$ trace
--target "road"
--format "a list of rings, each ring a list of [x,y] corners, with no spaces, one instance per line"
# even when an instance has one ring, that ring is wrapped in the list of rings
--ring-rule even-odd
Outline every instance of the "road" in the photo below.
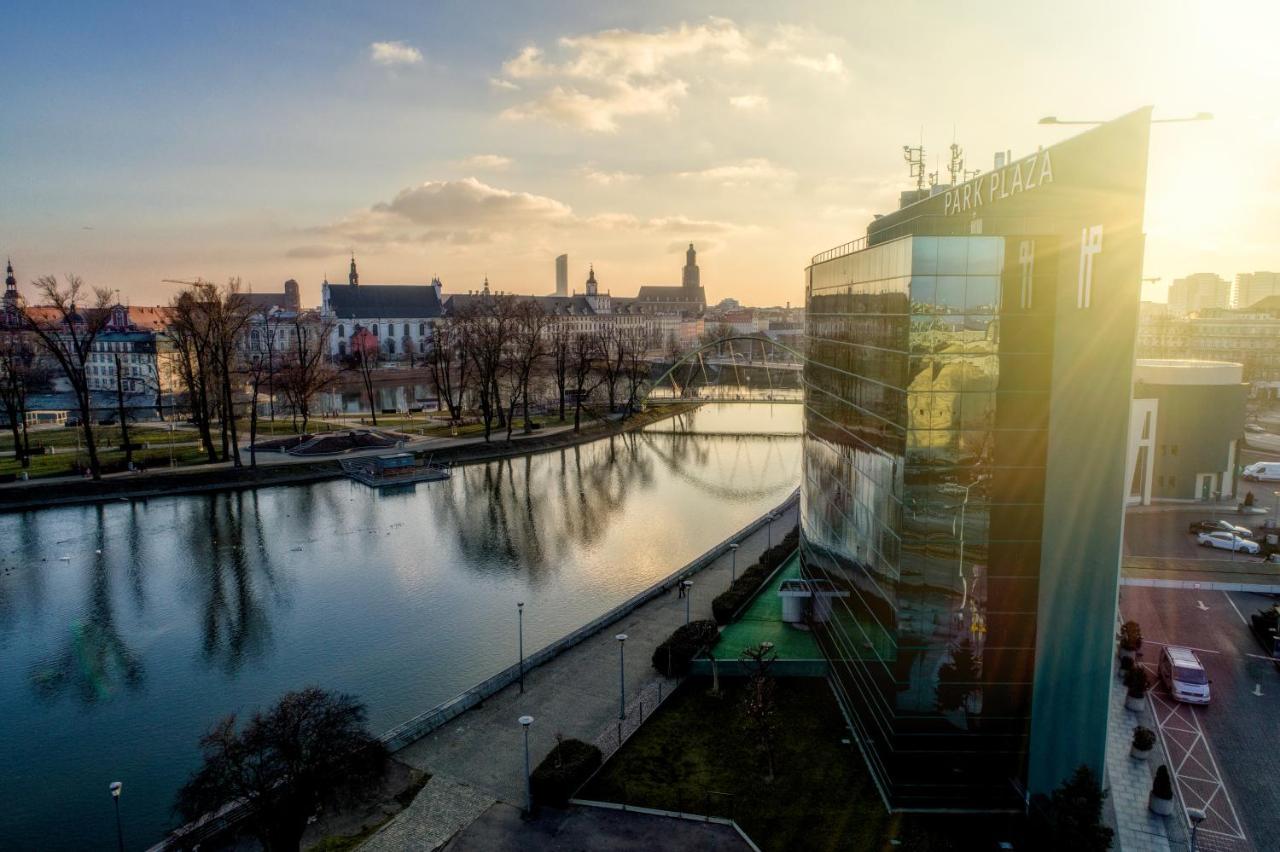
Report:
[[[1203,806],[1211,814],[1201,829],[1201,850],[1273,849],[1280,834],[1280,786],[1274,783],[1280,732],[1280,670],[1266,657],[1248,629],[1249,614],[1272,603],[1270,597],[1249,593],[1122,587],[1120,599],[1121,618],[1140,622],[1144,637],[1144,664],[1154,670],[1164,645],[1178,644],[1195,649],[1212,682],[1212,703],[1204,707],[1176,704],[1161,685],[1153,689],[1152,704],[1186,806]]]

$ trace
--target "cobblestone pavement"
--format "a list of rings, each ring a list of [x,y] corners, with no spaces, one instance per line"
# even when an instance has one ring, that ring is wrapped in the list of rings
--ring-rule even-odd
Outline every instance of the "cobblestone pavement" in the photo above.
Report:
[[[1107,785],[1115,814],[1117,833],[1115,847],[1120,852],[1186,852],[1188,846],[1179,833],[1179,808],[1175,805],[1175,816],[1164,818],[1151,813],[1147,803],[1156,767],[1168,761],[1159,741],[1148,760],[1139,760],[1130,756],[1133,729],[1140,724],[1154,728],[1149,707],[1138,714],[1125,708],[1125,687],[1117,676],[1112,686],[1107,751]]]
[[[451,839],[457,832],[471,823],[495,803],[493,798],[467,785],[444,776],[434,774],[410,805],[359,847],[362,852],[400,852],[406,850],[428,852],[439,848]]]

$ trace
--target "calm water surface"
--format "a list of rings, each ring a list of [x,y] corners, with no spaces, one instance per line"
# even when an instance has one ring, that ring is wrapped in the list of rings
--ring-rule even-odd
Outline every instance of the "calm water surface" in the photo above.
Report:
[[[115,827],[107,784],[121,779],[127,847],[143,849],[173,825],[172,794],[198,762],[197,738],[220,716],[263,707],[284,691],[314,684],[358,694],[369,704],[372,729],[384,730],[464,690],[515,661],[515,601],[526,601],[526,649],[533,651],[625,600],[781,501],[798,484],[800,438],[703,437],[663,434],[672,424],[552,453],[457,469],[452,480],[381,494],[349,481],[0,515],[0,829],[4,849],[110,848]],[[799,432],[801,406],[718,405],[688,415],[681,426],[708,432]]]

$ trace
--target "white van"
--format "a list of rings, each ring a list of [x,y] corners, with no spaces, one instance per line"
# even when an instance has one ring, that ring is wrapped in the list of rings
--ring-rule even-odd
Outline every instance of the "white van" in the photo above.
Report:
[[[1187,648],[1170,646],[1164,649],[1161,656],[1158,672],[1160,679],[1175,700],[1188,703],[1208,704],[1210,700],[1210,682],[1202,665],[1193,651]]]
[[[1280,462],[1261,461],[1248,465],[1243,470],[1242,475],[1245,480],[1252,481],[1280,481]]]

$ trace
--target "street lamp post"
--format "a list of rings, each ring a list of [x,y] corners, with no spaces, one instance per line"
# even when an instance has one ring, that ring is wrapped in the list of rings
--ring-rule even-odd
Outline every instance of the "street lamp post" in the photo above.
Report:
[[[682,581],[682,586],[684,587],[686,604],[686,616],[685,625],[689,624],[690,618],[691,607],[690,607],[692,580],[687,579]]]
[[[740,546],[738,543],[731,543],[729,546],[732,556],[731,569],[731,584],[736,582],[736,554]]]
[[[772,523],[776,517],[776,513],[770,512],[767,517],[768,524],[767,525],[767,533],[768,547],[772,549]]]
[[[619,683],[620,689],[619,720],[625,720],[625,656],[624,654],[625,642],[628,638],[626,633],[619,633],[614,637],[618,641],[619,651]]]
[[[1274,524],[1279,533],[1280,531],[1280,490],[1278,490],[1273,492],[1275,513]]]
[[[526,809],[525,811],[526,817],[532,813],[531,779],[530,770],[529,741],[529,729],[535,718],[528,715],[522,715],[518,720],[523,729],[524,741],[524,761],[526,796]]]
[[[524,692],[523,645],[523,608],[524,604],[522,601],[517,603],[518,617],[518,640],[519,670],[519,691],[521,695]]]
[[[1191,852],[1196,852],[1196,836],[1199,825],[1208,817],[1204,810],[1197,808],[1187,808],[1187,814],[1188,818],[1192,825],[1192,829],[1190,841],[1190,846]]]
[[[121,821],[120,812],[120,797],[122,790],[122,782],[118,781],[114,781],[109,784],[109,789],[113,799],[115,808],[118,848],[119,852],[124,852],[124,848]]]

